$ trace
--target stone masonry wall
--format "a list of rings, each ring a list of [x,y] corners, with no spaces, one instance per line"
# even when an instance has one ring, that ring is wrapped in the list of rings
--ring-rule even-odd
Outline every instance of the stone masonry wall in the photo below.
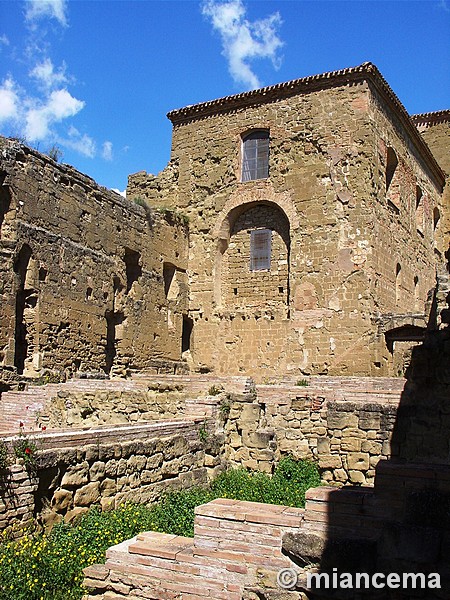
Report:
[[[94,503],[107,507],[128,500],[147,502],[156,499],[165,488],[205,483],[220,468],[241,466],[271,473],[281,457],[287,455],[317,461],[324,480],[334,484],[372,484],[377,463],[399,451],[390,443],[404,381],[399,379],[372,378],[310,378],[307,385],[296,385],[292,381],[274,385],[253,386],[244,378],[218,378],[213,376],[151,375],[137,378],[142,389],[124,389],[129,383],[121,382],[123,388],[114,393],[112,382],[96,382],[96,388],[75,389],[76,381],[58,385],[52,401],[43,408],[54,407],[59,427],[71,425],[72,429],[53,429],[55,423],[49,421],[47,430],[27,433],[38,442],[37,476],[29,482],[25,469],[19,465],[13,466],[12,488],[3,487],[4,498],[0,508],[0,521],[4,527],[13,520],[26,521],[35,515],[48,524],[63,517],[70,518]],[[66,401],[75,402],[81,398],[80,406],[67,407]],[[106,425],[111,410],[116,425]],[[168,407],[169,403],[178,406],[176,416]],[[413,432],[408,446],[415,448]],[[56,409],[61,402],[62,406],[60,414]],[[14,436],[9,434],[9,444]]]
[[[256,395],[253,400],[238,396],[230,405],[229,418],[225,429],[227,437],[225,457],[233,464],[271,473],[275,462],[283,455],[291,454],[296,458],[306,458],[317,462],[324,480],[336,484],[373,484],[376,466],[380,460],[389,458],[392,452],[391,439],[404,380],[394,379],[366,380],[355,378],[341,378],[327,379],[317,387],[315,378],[311,378],[311,382],[308,386],[282,385],[256,386]]]
[[[69,375],[77,371],[124,373],[150,366],[158,361],[175,361],[181,358],[182,313],[187,311],[187,254],[185,225],[141,206],[99,186],[92,180],[66,165],[59,165],[50,159],[14,141],[1,138],[0,175],[2,203],[0,207],[0,250],[2,254],[0,296],[2,317],[0,328],[0,364],[5,372],[14,370],[27,376],[37,376],[47,371]],[[167,262],[177,267],[177,293],[167,300],[163,272]]]
[[[128,195],[143,193],[150,204],[175,207],[190,218],[189,276],[189,304],[193,327],[190,350],[196,367],[221,373],[246,373],[261,381],[276,374],[390,375],[396,371],[398,362],[389,350],[375,320],[380,314],[423,315],[428,292],[435,285],[432,212],[440,200],[439,179],[423,158],[417,133],[400,119],[386,97],[363,77],[350,85],[340,81],[279,97],[271,90],[263,97],[228,110],[225,100],[215,112],[211,109],[193,116],[171,115],[174,123],[171,163],[161,175],[161,185],[170,176],[172,194],[162,193],[154,177],[141,172],[129,178]],[[236,237],[235,229],[244,214],[256,216],[245,225],[243,238],[256,228],[274,229],[273,218],[260,219],[267,207],[278,210],[289,225],[287,276],[282,271],[283,284],[270,272],[248,273],[246,242]],[[241,137],[253,129],[270,130],[269,178],[241,183]],[[246,306],[239,298],[243,271],[251,279],[254,292]],[[391,183],[387,186],[389,148],[394,150],[399,161]],[[417,187],[422,192],[423,236],[417,232]],[[236,278],[236,263],[241,260],[241,270]],[[279,293],[285,302],[272,302]]]
[[[450,244],[450,154],[448,150],[450,139],[450,111],[441,111],[441,112],[415,116],[413,119],[426,142],[432,151],[438,162],[441,167],[447,175],[447,180],[446,185],[439,207],[439,220],[436,226],[436,242],[437,248],[442,256],[448,251]],[[450,256],[448,256],[446,261],[450,261]]]
[[[221,463],[223,448],[223,439],[213,435],[203,438],[198,431],[205,426],[203,418],[186,421],[167,421],[152,425],[103,427],[86,431],[47,433],[35,437],[39,450],[36,459],[36,470],[30,475],[23,464],[12,465],[10,471],[0,472],[0,530],[14,525],[18,533],[34,516],[46,527],[64,518],[69,521],[96,503],[104,509],[113,508],[126,501],[147,503],[157,500],[165,490],[185,488],[206,483]]]
[[[374,310],[381,314],[424,314],[427,295],[435,284],[435,266],[432,259],[435,245],[434,209],[440,206],[442,191],[434,179],[430,177],[417,149],[404,127],[400,126],[392,110],[384,104],[378,93],[372,90],[369,112],[373,125],[373,143],[375,144],[371,166],[373,186],[367,208],[372,215],[372,238],[369,267],[370,292],[374,300]],[[389,154],[393,152],[398,162],[389,184],[388,170],[396,165],[390,164]],[[382,353],[377,362],[392,364],[386,348],[381,347]]]

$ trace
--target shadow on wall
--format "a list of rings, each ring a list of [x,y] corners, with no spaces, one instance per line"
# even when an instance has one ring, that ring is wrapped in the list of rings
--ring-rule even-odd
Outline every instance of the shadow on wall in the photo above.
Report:
[[[423,344],[414,348],[398,410],[391,442],[391,459],[378,462],[374,488],[346,487],[339,490],[314,490],[305,517],[306,527],[298,533],[285,536],[283,546],[286,553],[301,567],[316,563],[320,564],[320,578],[312,578],[309,587],[301,587],[312,600],[326,599],[411,600],[418,598],[429,600],[448,600],[450,596],[450,325],[450,308],[444,308],[439,314],[441,329],[429,325]],[[448,283],[442,298],[450,306]],[[369,577],[358,580],[358,573],[367,573]],[[315,511],[326,508],[326,517]],[[374,573],[382,575],[373,579]],[[329,588],[325,589],[328,578]]]

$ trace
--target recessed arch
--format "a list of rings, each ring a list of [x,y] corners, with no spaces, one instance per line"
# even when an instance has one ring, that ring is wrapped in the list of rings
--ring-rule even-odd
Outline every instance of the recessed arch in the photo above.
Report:
[[[214,278],[214,297],[216,305],[234,310],[265,302],[269,307],[289,306],[290,285],[289,280],[290,250],[290,222],[286,214],[278,204],[268,200],[243,203],[232,208],[220,224],[218,231]],[[270,267],[259,270],[251,268],[251,247],[255,232],[263,232],[270,237],[271,253]]]

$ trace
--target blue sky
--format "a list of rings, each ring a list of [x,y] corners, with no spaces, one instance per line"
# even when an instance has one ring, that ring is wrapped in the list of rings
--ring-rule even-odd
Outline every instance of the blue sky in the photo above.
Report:
[[[374,62],[410,113],[435,111],[450,107],[450,0],[444,0],[200,0],[0,0],[0,134],[25,138],[29,144],[45,152],[55,144],[64,152],[61,161],[72,165],[106,187],[125,190],[128,174],[143,170],[156,174],[166,165],[170,155],[171,125],[165,115],[169,110],[271,84],[360,64],[365,61]]]

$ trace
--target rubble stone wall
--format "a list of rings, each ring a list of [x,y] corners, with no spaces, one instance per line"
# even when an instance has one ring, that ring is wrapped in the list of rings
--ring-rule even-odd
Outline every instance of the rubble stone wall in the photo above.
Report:
[[[96,430],[47,434],[35,439],[40,448],[36,459],[35,470],[30,471],[22,464],[15,464],[8,470],[0,473],[0,530],[14,525],[19,535],[21,525],[25,526],[34,517],[47,526],[64,518],[69,521],[76,516],[88,510],[90,506],[99,505],[105,510],[116,507],[125,501],[148,503],[157,500],[165,490],[186,488],[206,483],[220,465],[223,448],[221,436],[209,435],[206,439],[199,433],[205,422],[199,418],[197,421],[171,422],[144,425],[139,429],[102,428]]]
[[[182,313],[187,311],[187,250],[185,225],[141,206],[99,186],[92,180],[66,165],[59,165],[50,159],[14,141],[1,138],[0,179],[1,198],[0,249],[2,254],[0,298],[2,315],[0,330],[0,364],[5,369],[15,369],[27,376],[35,376],[47,370],[70,373],[85,371],[122,374],[149,366],[156,361],[175,361],[181,358]],[[164,278],[164,263],[174,265],[177,272],[177,291],[168,300]]]
[[[317,462],[324,480],[338,485],[350,483],[357,484],[373,484],[376,466],[380,460],[389,458],[395,450],[391,446],[391,442],[401,391],[394,382],[394,389],[380,393],[366,392],[361,386],[361,393],[342,392],[327,388],[280,386],[257,386],[257,396],[252,401],[245,397],[236,398],[229,408],[229,418],[225,429],[227,437],[225,456],[231,464],[271,473],[274,465],[282,456],[289,454],[297,458],[306,458]]]

